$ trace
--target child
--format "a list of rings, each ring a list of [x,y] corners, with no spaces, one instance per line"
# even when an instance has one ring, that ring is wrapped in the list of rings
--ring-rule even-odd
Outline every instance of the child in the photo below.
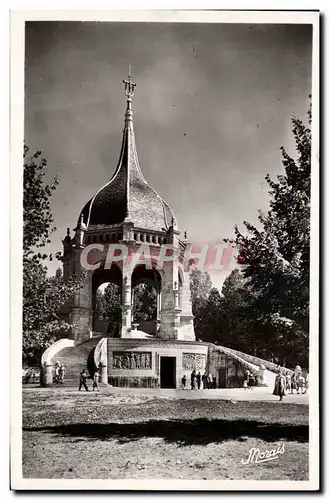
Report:
[[[96,370],[94,373],[93,380],[93,391],[95,391],[95,388],[98,392],[99,390],[99,385],[98,387],[99,377],[99,373],[97,369]]]
[[[86,368],[85,370],[84,368],[80,374],[80,379],[79,390],[80,392],[83,385],[86,391],[88,391],[89,390],[86,382],[87,378]]]

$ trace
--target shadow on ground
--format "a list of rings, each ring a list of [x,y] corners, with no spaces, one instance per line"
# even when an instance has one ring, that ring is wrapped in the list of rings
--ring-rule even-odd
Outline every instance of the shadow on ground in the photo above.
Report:
[[[81,423],[56,426],[38,427],[29,427],[22,430],[29,431],[37,431],[60,434],[67,437],[100,440],[115,439],[120,443],[124,443],[150,437],[162,438],[168,442],[173,442],[183,445],[207,445],[208,443],[221,442],[228,440],[244,441],[248,438],[257,438],[269,442],[281,440],[303,442],[308,442],[309,436],[309,430],[308,425],[267,424],[259,421],[237,420],[233,421],[217,419],[213,420],[203,419],[192,419],[190,420],[154,420],[132,423],[85,424]]]

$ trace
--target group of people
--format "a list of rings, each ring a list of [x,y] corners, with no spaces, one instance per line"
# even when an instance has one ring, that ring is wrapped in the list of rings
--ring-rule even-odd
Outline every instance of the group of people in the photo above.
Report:
[[[40,373],[37,373],[35,369],[32,367],[25,370],[23,370],[23,383],[26,384],[31,383],[35,383],[40,375]]]
[[[279,401],[282,401],[284,395],[286,395],[289,391],[291,395],[295,389],[297,394],[306,394],[309,384],[309,373],[304,378],[301,367],[298,364],[291,376],[290,372],[285,372],[283,368],[278,367],[278,372],[275,379],[275,384],[274,388],[273,395],[279,396]]]
[[[251,389],[258,384],[257,376],[251,371],[247,370],[246,369],[244,377],[243,384],[244,389]]]
[[[63,364],[58,361],[56,361],[55,366],[55,383],[59,384],[63,384],[64,382],[64,377],[66,369],[65,368],[64,364]]]
[[[86,391],[90,391],[89,390],[87,383],[87,379],[90,378],[92,379],[93,383],[92,387],[93,391],[99,391],[99,373],[98,369],[96,369],[92,376],[88,375],[87,370],[83,369],[80,374],[79,392],[82,388],[83,386]]]
[[[205,372],[201,375],[200,371],[197,373],[195,369],[191,372],[190,381],[190,387],[192,390],[197,389],[213,389],[217,388],[217,384],[216,377],[209,373]],[[183,389],[187,388],[187,378],[185,373],[182,378],[182,387]]]

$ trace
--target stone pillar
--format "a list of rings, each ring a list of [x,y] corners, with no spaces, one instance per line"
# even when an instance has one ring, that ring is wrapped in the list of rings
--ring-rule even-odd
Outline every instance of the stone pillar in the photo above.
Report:
[[[194,317],[192,313],[192,307],[190,287],[190,281],[189,270],[184,270],[181,267],[180,272],[181,270],[182,281],[180,291],[180,306],[181,310],[180,319],[180,328],[178,340],[188,340],[195,341],[194,323],[193,321]]]
[[[51,386],[53,381],[52,366],[50,363],[45,363],[43,367],[42,366],[41,375],[42,375],[41,380],[41,386],[48,387],[46,386]]]
[[[174,258],[173,260],[165,261],[163,267],[163,272],[161,292],[161,325],[158,336],[165,339],[172,340],[177,339],[179,328],[179,321],[180,313],[179,308],[175,309],[175,289],[177,288],[178,278],[178,258]],[[169,243],[172,247],[175,254],[177,254],[179,247],[178,235],[179,233],[172,228],[169,240]]]
[[[100,376],[100,380],[103,384],[107,385],[108,383],[108,375],[107,364],[104,358],[104,361],[100,362],[99,366]]]
[[[122,322],[121,337],[124,338],[131,337],[131,316],[132,312],[131,295],[131,275],[130,271],[125,264],[123,267],[123,281],[122,304]]]
[[[161,321],[161,291],[159,290],[157,290],[157,321]]]

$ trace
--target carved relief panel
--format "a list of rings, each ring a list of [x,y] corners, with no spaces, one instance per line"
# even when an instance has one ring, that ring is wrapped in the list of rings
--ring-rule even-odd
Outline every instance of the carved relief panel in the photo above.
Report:
[[[195,369],[198,371],[205,370],[206,366],[206,355],[204,354],[187,353],[183,353],[183,369],[186,370],[191,370]]]
[[[113,352],[113,369],[117,369],[148,370],[152,369],[152,352]]]

